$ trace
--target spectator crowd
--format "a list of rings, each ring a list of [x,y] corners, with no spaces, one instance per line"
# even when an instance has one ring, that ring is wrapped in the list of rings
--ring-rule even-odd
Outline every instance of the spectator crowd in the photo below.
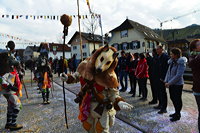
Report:
[[[182,102],[182,91],[184,82],[183,79],[183,75],[186,68],[187,58],[182,56],[182,51],[178,48],[173,48],[170,52],[170,56],[166,53],[161,45],[157,45],[156,49],[153,49],[152,54],[148,53],[125,53],[125,51],[121,51],[121,57],[119,57],[118,67],[116,68],[116,72],[119,78],[120,83],[121,87],[120,92],[127,92],[128,80],[129,76],[130,88],[131,88],[129,93],[132,97],[136,97],[136,89],[136,88],[140,89],[137,92],[139,92],[138,96],[141,97],[140,100],[147,101],[148,90],[147,87],[147,80],[149,79],[150,84],[151,88],[152,98],[149,102],[149,104],[155,104],[154,109],[157,109],[159,114],[167,113],[167,95],[166,88],[169,88],[169,94],[175,109],[174,113],[169,115],[171,122],[175,121],[180,120],[181,116]]]

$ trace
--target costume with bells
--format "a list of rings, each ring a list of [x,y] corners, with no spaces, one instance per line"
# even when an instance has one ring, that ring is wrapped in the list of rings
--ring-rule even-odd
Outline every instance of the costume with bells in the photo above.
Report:
[[[7,109],[7,120],[5,128],[8,129],[13,130],[17,130],[23,128],[23,126],[19,124],[16,124],[16,119],[17,121],[18,114],[22,106],[19,98],[20,97],[22,96],[22,84],[21,84],[18,72],[20,66],[19,62],[15,60],[15,58],[12,53],[12,52],[14,49],[15,45],[13,41],[9,41],[7,45],[7,48],[10,48],[10,52],[0,53],[0,94],[4,94],[3,95],[6,99],[8,104]]]
[[[118,83],[116,75],[114,71],[118,61],[117,56],[116,50],[114,47],[110,47],[107,45],[102,47],[95,51],[95,53],[88,58],[81,62],[78,67],[76,72],[73,75],[69,74],[65,75],[63,72],[61,79],[69,84],[71,83],[75,83],[80,81],[81,86],[81,90],[78,94],[75,102],[79,103],[79,115],[78,117],[81,121],[84,128],[87,132],[92,133],[109,133],[109,129],[114,123],[116,112],[122,109],[130,109],[134,107],[127,103],[119,96],[119,92],[117,88],[119,84]],[[101,71],[95,66],[99,66],[97,59],[101,55],[104,60],[112,58],[109,68],[105,70]],[[109,57],[105,56],[108,51]]]
[[[51,78],[52,78],[52,74],[51,70],[50,65],[48,62],[48,55],[47,57],[48,53],[44,50],[41,50],[40,53],[40,55],[37,60],[36,65],[37,63],[37,68],[35,72],[35,78],[37,79],[38,83],[39,90],[42,92],[43,103],[45,104],[49,104],[50,103],[49,98],[50,91],[51,85],[50,77]]]

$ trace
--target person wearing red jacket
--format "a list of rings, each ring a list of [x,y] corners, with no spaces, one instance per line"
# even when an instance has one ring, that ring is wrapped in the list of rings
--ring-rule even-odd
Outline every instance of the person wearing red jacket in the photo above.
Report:
[[[148,69],[147,60],[145,58],[144,54],[142,53],[139,54],[139,59],[135,73],[136,77],[138,80],[139,87],[142,91],[142,98],[139,100],[145,100],[143,101],[147,100],[147,85],[146,87],[147,83],[147,78],[149,77],[148,73]]]

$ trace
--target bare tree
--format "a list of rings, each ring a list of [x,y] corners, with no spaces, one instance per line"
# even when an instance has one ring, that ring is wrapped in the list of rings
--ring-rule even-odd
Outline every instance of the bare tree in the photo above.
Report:
[[[91,15],[87,17],[87,18],[82,21],[82,23],[84,27],[86,30],[86,32],[93,34],[94,34],[98,27],[98,18],[93,15],[95,14],[91,14]]]
[[[98,18],[94,15],[96,14],[92,13],[88,16],[87,17],[87,18],[82,20],[82,22],[83,26],[87,33],[89,33],[91,38],[93,40],[94,50],[95,48],[95,35],[94,37],[95,32],[98,28],[99,23]],[[93,9],[92,11],[94,11]]]

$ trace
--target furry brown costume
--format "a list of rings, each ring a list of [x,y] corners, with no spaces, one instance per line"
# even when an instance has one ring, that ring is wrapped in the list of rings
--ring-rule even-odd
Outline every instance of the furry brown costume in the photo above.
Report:
[[[94,80],[97,83],[102,86],[109,88],[115,88],[119,86],[119,84],[116,78],[116,74],[115,74],[114,70],[117,65],[118,61],[117,56],[117,53],[115,58],[109,69],[101,73],[95,73],[95,63],[96,59],[102,51],[105,51],[109,49],[109,48],[113,50],[114,52],[118,52],[117,51],[114,47],[102,47],[98,49],[92,56],[88,58],[79,65],[77,70],[83,78],[84,78],[90,81]]]
[[[74,83],[80,81],[82,87],[80,92],[78,95],[79,100],[75,101],[80,103],[79,110],[80,111],[79,115],[79,119],[83,124],[84,129],[90,133],[103,133],[101,132],[107,133],[109,132],[109,128],[114,124],[115,114],[116,114],[116,110],[125,109],[131,109],[132,107],[131,105],[125,102],[123,102],[124,100],[119,96],[119,92],[117,88],[119,84],[115,73],[114,70],[117,65],[118,60],[117,57],[116,49],[113,47],[108,47],[108,45],[105,46],[100,48],[90,57],[80,63],[78,67],[77,72],[72,75],[68,74],[67,75],[63,74],[61,79],[67,82],[68,83]],[[95,66],[97,59],[102,56],[100,56],[102,52],[105,52],[108,56],[111,61],[109,60],[109,67],[105,71],[97,72],[97,66]]]

